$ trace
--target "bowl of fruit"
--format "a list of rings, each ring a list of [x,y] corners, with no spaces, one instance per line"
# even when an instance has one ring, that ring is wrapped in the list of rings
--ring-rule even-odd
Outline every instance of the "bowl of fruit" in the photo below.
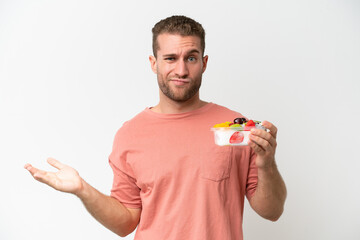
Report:
[[[232,145],[239,146],[243,146],[248,145],[250,130],[253,128],[267,130],[263,125],[262,127],[261,121],[252,120],[248,120],[245,118],[235,118],[231,123],[230,121],[217,124],[214,125],[211,129],[214,133],[215,144],[222,146]]]

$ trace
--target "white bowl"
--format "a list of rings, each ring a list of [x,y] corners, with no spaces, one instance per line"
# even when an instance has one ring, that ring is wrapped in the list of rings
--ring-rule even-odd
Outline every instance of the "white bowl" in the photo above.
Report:
[[[248,145],[250,130],[251,129],[240,127],[220,127],[218,128],[211,128],[211,129],[214,133],[215,144],[222,146],[232,145],[237,146],[244,146]],[[254,128],[260,129],[267,130],[266,128],[260,125],[256,125],[256,127]]]

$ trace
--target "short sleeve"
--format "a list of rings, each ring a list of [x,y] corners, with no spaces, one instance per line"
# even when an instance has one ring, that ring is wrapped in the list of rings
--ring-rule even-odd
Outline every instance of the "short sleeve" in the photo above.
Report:
[[[251,148],[250,160],[248,174],[247,178],[246,191],[246,196],[249,201],[254,194],[256,190],[258,179],[258,170],[256,164],[256,153]]]
[[[125,207],[132,208],[141,208],[142,204],[140,196],[140,188],[136,184],[136,179],[130,165],[126,162],[127,149],[124,132],[121,128],[116,134],[113,145],[112,151],[109,157],[109,163],[113,171],[114,176],[113,179],[113,183],[111,191],[111,196],[115,198],[121,202]]]

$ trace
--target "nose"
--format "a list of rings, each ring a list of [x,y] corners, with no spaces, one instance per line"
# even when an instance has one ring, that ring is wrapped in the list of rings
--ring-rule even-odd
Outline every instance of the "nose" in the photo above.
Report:
[[[181,60],[177,61],[174,71],[175,74],[182,78],[183,78],[187,77],[189,72],[188,71],[188,67],[185,61],[184,60]]]

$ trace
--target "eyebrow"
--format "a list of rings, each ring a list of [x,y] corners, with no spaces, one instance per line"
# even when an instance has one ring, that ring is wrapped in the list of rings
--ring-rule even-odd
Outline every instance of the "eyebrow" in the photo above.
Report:
[[[200,54],[200,51],[196,49],[194,49],[190,51],[189,54],[193,53],[197,53]]]
[[[193,53],[197,53],[200,54],[199,50],[195,49],[193,49],[188,52],[186,53],[189,55]],[[178,54],[172,53],[170,54],[164,54],[163,57],[173,57],[177,55]]]

